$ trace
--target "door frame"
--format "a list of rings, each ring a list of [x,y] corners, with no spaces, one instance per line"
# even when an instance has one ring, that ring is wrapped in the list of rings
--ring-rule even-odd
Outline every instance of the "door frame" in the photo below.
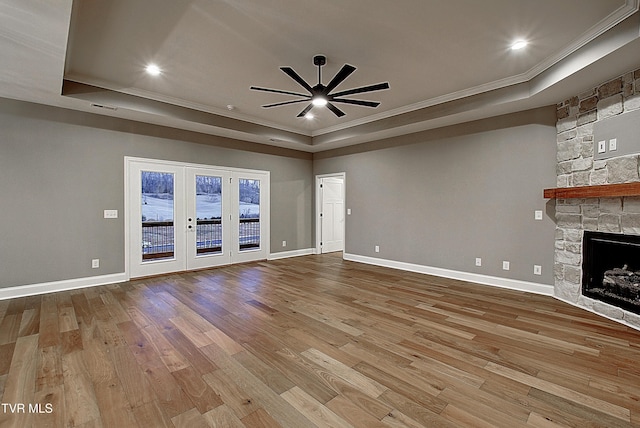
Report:
[[[131,280],[131,217],[132,213],[130,208],[131,198],[130,174],[131,164],[135,162],[159,165],[157,167],[168,166],[179,168],[208,169],[227,172],[234,177],[253,174],[263,176],[267,185],[263,195],[261,190],[260,213],[261,231],[260,246],[260,250],[252,252],[254,255],[258,253],[264,255],[260,259],[268,259],[270,252],[270,171],[201,164],[183,162],[167,160],[125,156],[124,163],[124,234],[125,280]],[[243,258],[239,260],[231,263],[241,263]]]
[[[315,217],[316,221],[315,234],[316,239],[315,248],[315,254],[322,254],[321,242],[322,238],[321,219],[322,208],[323,204],[321,188],[321,180],[325,178],[341,178],[343,181],[343,204],[344,210],[343,217],[345,220],[343,223],[343,255],[346,248],[346,212],[347,214],[346,201],[347,196],[346,187],[346,172],[339,172],[337,173],[321,174],[315,176]]]

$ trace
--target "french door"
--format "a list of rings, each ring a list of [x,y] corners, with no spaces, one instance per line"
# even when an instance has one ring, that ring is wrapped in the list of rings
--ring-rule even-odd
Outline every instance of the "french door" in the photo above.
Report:
[[[269,172],[255,171],[139,159],[127,158],[127,225],[129,274],[131,278],[187,270],[198,269],[239,262],[267,259],[269,245]]]

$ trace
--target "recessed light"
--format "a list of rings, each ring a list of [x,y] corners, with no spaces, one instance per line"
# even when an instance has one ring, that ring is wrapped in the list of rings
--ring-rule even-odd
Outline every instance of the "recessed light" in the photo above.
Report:
[[[149,64],[145,69],[145,71],[149,74],[153,76],[157,76],[161,74],[161,69],[155,64]]]
[[[528,44],[529,43],[525,40],[517,40],[511,45],[511,49],[514,50],[520,50],[527,46]]]

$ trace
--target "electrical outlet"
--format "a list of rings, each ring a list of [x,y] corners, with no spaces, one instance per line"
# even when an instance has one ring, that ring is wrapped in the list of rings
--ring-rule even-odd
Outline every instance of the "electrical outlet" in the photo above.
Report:
[[[285,241],[284,239],[282,242],[282,247],[286,247],[287,243],[286,239]]]
[[[347,215],[351,215],[351,210],[349,207],[347,210]]]
[[[380,249],[381,248],[377,245],[376,245],[374,250],[375,250],[376,253],[379,253]]]
[[[542,275],[542,267],[539,265],[534,265],[534,275]]]
[[[482,259],[480,258],[476,258],[475,261],[475,266],[482,266]]]
[[[118,210],[104,210],[104,212],[103,214],[105,219],[114,219],[118,218]]]
[[[99,263],[99,259],[92,259],[92,262],[91,267],[94,269],[99,268],[100,264]]]
[[[503,270],[507,271],[510,270],[510,262],[508,261],[503,261]]]
[[[615,138],[609,140],[609,151],[616,151],[617,149],[617,139]]]

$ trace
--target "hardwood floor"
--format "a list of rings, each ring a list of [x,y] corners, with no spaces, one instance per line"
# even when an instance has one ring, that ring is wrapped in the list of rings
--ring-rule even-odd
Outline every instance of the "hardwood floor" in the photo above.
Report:
[[[345,426],[386,427],[621,427],[640,426],[640,333],[551,298],[343,261],[338,254],[331,254],[240,265],[0,302],[0,390],[2,394],[1,427],[276,427]]]

